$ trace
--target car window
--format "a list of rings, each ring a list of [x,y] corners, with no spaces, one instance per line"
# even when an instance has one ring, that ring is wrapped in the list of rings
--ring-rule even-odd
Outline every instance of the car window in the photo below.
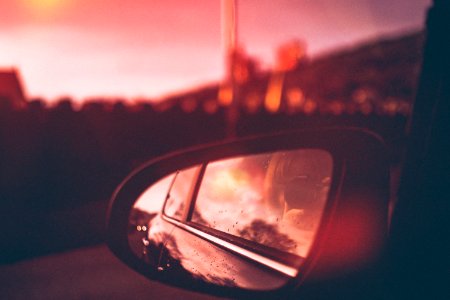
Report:
[[[185,203],[190,194],[191,189],[194,183],[194,178],[195,178],[199,168],[199,166],[195,166],[190,168],[177,172],[171,187],[169,190],[164,208],[164,214],[169,217],[173,218],[177,220],[182,220],[183,215],[185,207]]]
[[[309,250],[317,230],[328,195],[332,170],[332,159],[329,153],[323,150],[313,149],[302,149],[304,150],[287,151],[233,158],[211,163],[207,165],[202,182],[199,189],[192,218],[192,222],[260,244],[305,257]]]

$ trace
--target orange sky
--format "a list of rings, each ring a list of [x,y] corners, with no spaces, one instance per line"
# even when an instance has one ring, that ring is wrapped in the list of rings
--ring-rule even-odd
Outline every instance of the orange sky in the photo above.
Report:
[[[14,66],[20,69],[28,97],[41,96],[51,101],[62,95],[71,95],[78,101],[90,96],[122,96],[130,98],[142,96],[156,98],[181,90],[219,80],[224,74],[220,32],[220,0],[0,0],[0,68]],[[424,10],[432,0],[340,0],[282,0],[278,1],[260,0],[240,0],[239,5],[239,39],[249,53],[259,58],[265,67],[271,66],[277,45],[294,38],[300,38],[307,41],[309,53],[314,55],[331,48],[348,45],[377,35],[421,28],[424,20]]]

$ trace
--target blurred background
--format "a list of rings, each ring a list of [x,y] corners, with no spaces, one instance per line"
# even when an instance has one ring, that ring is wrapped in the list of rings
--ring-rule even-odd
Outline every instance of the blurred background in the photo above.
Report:
[[[147,160],[171,151],[235,136],[243,136],[289,129],[325,126],[351,126],[370,129],[383,136],[389,147],[394,186],[406,137],[405,130],[412,105],[421,64],[425,13],[432,0],[366,1],[347,0],[339,1],[240,1],[237,10],[237,42],[231,54],[233,65],[230,69],[225,34],[221,25],[221,1],[188,1],[62,0],[0,1],[0,215],[0,263],[8,272],[22,260],[102,243],[107,203],[113,191],[129,172]]]

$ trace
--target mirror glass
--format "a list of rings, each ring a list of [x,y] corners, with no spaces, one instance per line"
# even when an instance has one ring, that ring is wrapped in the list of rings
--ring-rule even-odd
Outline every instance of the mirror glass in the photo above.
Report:
[[[144,257],[146,248],[145,245],[149,225],[154,217],[161,212],[168,189],[170,184],[173,180],[175,174],[172,174],[160,180],[146,190],[138,199],[135,203],[130,213],[128,234],[129,244],[133,252],[139,257]]]
[[[265,154],[234,158],[211,163],[207,165],[195,204],[195,208],[192,221],[199,224],[251,241],[304,257],[306,257],[318,226],[327,197],[331,177],[331,158],[325,151],[299,150],[272,154]]]
[[[333,160],[329,152],[318,149],[301,149],[242,156],[206,163],[173,173],[153,185],[138,198],[130,215],[130,245],[134,253],[153,268],[180,280],[200,280],[224,286],[237,286],[250,289],[265,290],[280,287],[297,274],[312,245],[321,220],[332,180]]]

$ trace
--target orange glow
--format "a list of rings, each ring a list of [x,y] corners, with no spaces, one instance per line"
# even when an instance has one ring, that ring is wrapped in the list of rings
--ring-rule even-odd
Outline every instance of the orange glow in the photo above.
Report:
[[[252,173],[244,167],[245,157],[238,157],[236,158],[228,159],[214,162],[208,166],[208,171],[211,180],[209,185],[214,193],[236,193],[237,189],[251,193],[259,194],[260,183],[257,178],[261,175],[258,172]],[[254,183],[258,181],[258,185]],[[204,187],[209,186],[205,184]]]
[[[327,153],[304,149],[290,152],[283,152],[271,155],[267,154],[228,159],[211,163],[207,166],[195,205],[198,219],[193,218],[193,222],[200,222],[215,229],[292,253],[303,257],[307,256],[314,239],[328,195],[329,185],[318,188],[316,184],[303,185],[292,194],[292,179],[286,179],[290,174],[297,179],[299,173],[308,173],[313,178],[322,178],[322,172],[326,173],[325,178],[329,180],[332,167],[332,160]],[[320,167],[316,164],[310,167],[304,164],[306,157],[310,158],[314,161],[324,163]],[[276,170],[285,169],[288,163],[291,174],[286,173],[275,175]],[[266,234],[272,230],[280,234],[276,237],[272,236],[268,241]],[[315,202],[315,207],[308,205],[309,201]],[[295,156],[297,163],[292,163]],[[288,206],[288,198],[292,207]]]
[[[214,189],[221,194],[231,194],[240,187],[244,187],[248,186],[248,174],[238,169],[233,169],[229,168],[231,169],[226,169],[217,173],[214,180],[212,184]]]
[[[293,88],[289,90],[288,89],[287,95],[288,109],[290,112],[294,112],[299,110],[303,105],[305,101],[305,97],[304,94],[300,88]]]
[[[38,16],[42,17],[47,16],[58,13],[58,12],[67,7],[70,1],[71,0],[23,0],[23,5],[33,12],[32,13]]]
[[[310,99],[309,99],[305,102],[304,106],[304,110],[305,114],[311,114],[315,112],[317,108],[317,104],[314,100]]]
[[[218,100],[219,104],[223,106],[230,106],[233,100],[233,90],[231,86],[232,85],[226,85],[220,87],[218,95]]]
[[[281,74],[273,74],[270,80],[265,100],[265,106],[267,110],[268,111],[274,113],[278,111],[281,105],[281,100],[283,85],[284,77],[284,73],[279,73]]]
[[[304,60],[306,53],[306,43],[302,41],[297,40],[293,40],[280,46],[277,51],[277,69],[281,71],[288,71],[294,69],[303,58]]]
[[[260,106],[262,101],[260,100],[262,100],[260,96],[257,92],[253,91],[248,94],[245,99],[245,106],[246,110],[250,113],[256,113]]]

